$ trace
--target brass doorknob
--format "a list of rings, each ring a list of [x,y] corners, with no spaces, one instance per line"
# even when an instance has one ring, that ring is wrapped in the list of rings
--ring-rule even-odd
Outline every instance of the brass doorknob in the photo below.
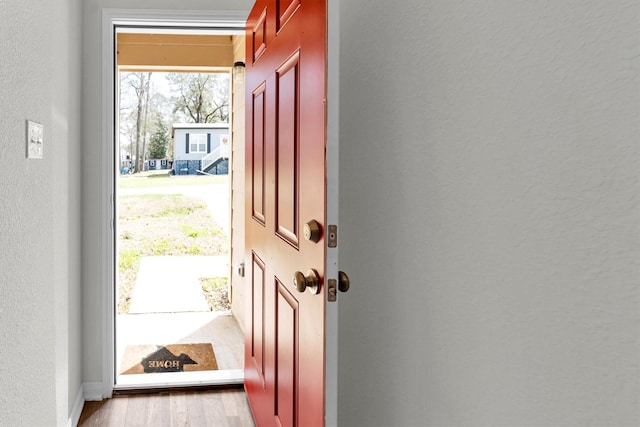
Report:
[[[312,294],[318,294],[320,291],[320,279],[318,274],[316,270],[310,269],[305,276],[302,272],[298,271],[294,273],[293,282],[295,288],[301,293],[308,289]]]
[[[339,271],[338,284],[338,289],[342,292],[346,292],[349,290],[350,286],[350,280],[347,274],[342,271]]]

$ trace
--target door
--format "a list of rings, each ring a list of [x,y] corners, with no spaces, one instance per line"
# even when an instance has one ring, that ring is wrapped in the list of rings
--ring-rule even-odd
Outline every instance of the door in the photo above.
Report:
[[[245,387],[258,426],[324,426],[325,397],[325,302],[327,298],[325,282],[325,247],[326,189],[325,184],[326,100],[326,0],[257,0],[248,18],[246,46],[246,234],[245,259],[247,263],[248,313],[245,331]]]

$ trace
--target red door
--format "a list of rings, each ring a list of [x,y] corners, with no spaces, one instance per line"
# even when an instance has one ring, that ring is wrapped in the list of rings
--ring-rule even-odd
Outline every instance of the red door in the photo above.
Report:
[[[324,425],[325,309],[325,239],[326,197],[325,193],[326,5],[326,0],[257,0],[247,20],[246,91],[246,253],[249,295],[245,343],[245,387],[258,426],[307,427]],[[318,286],[314,288],[313,277],[317,274]]]

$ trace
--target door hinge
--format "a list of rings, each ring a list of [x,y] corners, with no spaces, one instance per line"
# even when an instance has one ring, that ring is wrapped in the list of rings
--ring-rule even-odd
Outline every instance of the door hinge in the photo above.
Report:
[[[338,244],[338,229],[337,225],[328,225],[328,231],[327,235],[328,247],[331,248],[336,248]]]

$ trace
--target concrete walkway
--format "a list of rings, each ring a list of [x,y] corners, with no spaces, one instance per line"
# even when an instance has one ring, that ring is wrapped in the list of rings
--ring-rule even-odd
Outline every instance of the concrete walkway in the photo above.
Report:
[[[212,343],[219,369],[242,369],[244,361],[244,336],[240,326],[231,312],[185,312],[181,313],[125,314],[117,316],[118,327],[117,342],[118,365],[122,360],[127,345],[161,345],[183,343]],[[117,372],[121,372],[121,366],[117,366]]]
[[[117,316],[117,358],[116,367],[120,373],[125,348],[129,345],[151,344],[160,345],[175,343],[212,343],[219,369],[194,373],[150,374],[138,375],[119,375],[117,381],[118,386],[144,387],[153,384],[164,387],[168,384],[214,384],[242,383],[244,356],[244,334],[231,312],[210,312],[199,278],[229,277],[229,256],[150,256],[141,258],[135,288],[132,295],[129,313]],[[230,235],[229,184],[212,184],[204,186],[177,186],[118,190],[118,195],[169,194],[180,194],[204,200],[214,219],[226,234]],[[196,374],[195,378],[184,378],[190,374]]]
[[[228,256],[150,256],[141,258],[140,265],[129,311],[130,314],[191,312],[210,311],[201,287],[200,278],[229,277]]]

